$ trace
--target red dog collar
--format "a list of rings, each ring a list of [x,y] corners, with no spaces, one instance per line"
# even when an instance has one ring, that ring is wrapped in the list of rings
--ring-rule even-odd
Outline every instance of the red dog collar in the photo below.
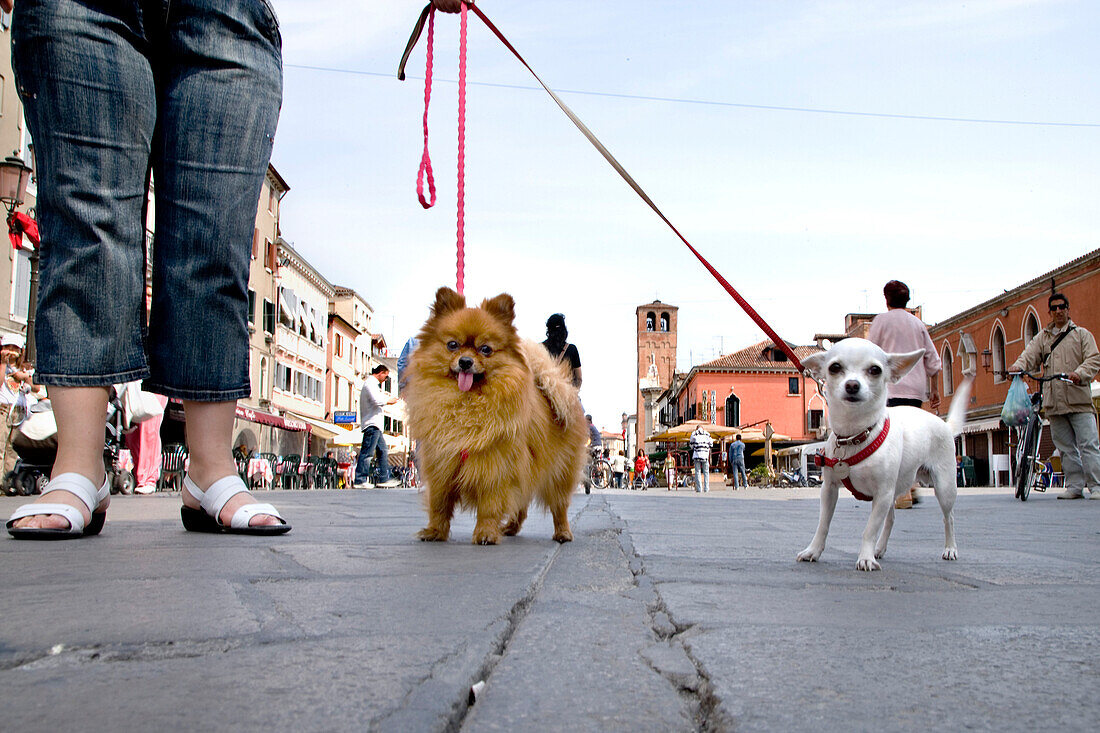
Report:
[[[888,415],[881,431],[875,439],[856,454],[846,459],[838,459],[825,456],[823,450],[815,454],[815,465],[828,467],[841,478],[843,484],[857,500],[870,502],[873,498],[856,490],[850,480],[850,467],[856,465],[870,456],[883,444],[889,432],[890,422]]]

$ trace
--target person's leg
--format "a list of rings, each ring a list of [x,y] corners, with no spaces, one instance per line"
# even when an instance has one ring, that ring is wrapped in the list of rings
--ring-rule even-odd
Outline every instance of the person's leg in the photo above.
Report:
[[[1085,486],[1085,477],[1074,428],[1068,416],[1064,415],[1049,415],[1051,436],[1055,445],[1061,453],[1065,490],[1060,496],[1068,498],[1082,497]]]
[[[142,218],[151,138],[156,116],[156,99],[150,65],[133,43],[140,42],[140,18],[120,10],[116,14],[73,0],[21,5],[13,18],[13,64],[29,130],[34,138],[38,187],[36,202],[41,237],[38,300],[36,305],[37,381],[48,386],[58,428],[58,451],[52,474],[78,473],[98,487],[104,483],[103,449],[108,385],[146,377],[140,325],[144,307],[144,222]],[[19,520],[17,527],[66,528],[69,521],[58,515],[38,515]],[[87,518],[88,508],[70,492],[56,491],[40,496],[37,503],[69,503]],[[103,284],[110,283],[110,297],[104,297]]]
[[[153,48],[160,112],[152,153],[156,198],[156,232],[153,250],[153,299],[147,345],[150,373],[146,388],[185,401],[191,479],[203,491],[220,479],[237,474],[230,448],[236,400],[250,395],[247,319],[247,286],[255,212],[266,173],[281,100],[281,42],[267,4],[240,0],[174,0],[166,9],[162,42]],[[246,492],[235,495],[220,512],[223,524],[238,506],[255,502]],[[252,517],[251,526],[280,523],[270,514]],[[183,491],[186,506],[194,506],[194,497]]]
[[[372,441],[369,435],[368,428],[364,428],[362,441],[360,451],[357,457],[354,472],[353,483],[358,484],[369,482],[370,478],[369,472],[370,464],[370,459],[373,453]]]
[[[103,453],[108,392],[106,388],[95,387],[71,388],[53,386],[48,389],[58,429],[58,447],[53,470],[54,477],[74,472],[91,480],[97,488],[106,480]],[[69,526],[68,520],[60,515],[36,515],[19,520],[14,526],[21,528],[63,529]],[[39,496],[36,503],[57,503],[70,504],[81,512],[87,525],[91,515],[85,504],[76,496],[66,491],[53,491]],[[108,495],[98,508],[105,510],[110,500]]]
[[[693,459],[693,474],[695,485],[695,490],[697,493],[701,493],[703,488],[702,479],[702,468],[703,462],[699,459]]]
[[[703,492],[709,492],[710,476],[710,464],[709,459],[704,459],[703,464],[703,473],[702,477],[703,483]]]
[[[1072,413],[1067,416],[1074,431],[1075,441],[1079,452],[1084,482],[1090,490],[1090,498],[1100,498],[1100,439],[1097,427],[1096,416],[1093,412]]]
[[[131,431],[127,436],[127,444],[134,456],[134,469],[136,486],[140,493],[151,493],[155,489],[158,478],[161,461],[161,448],[160,430],[163,419],[163,413],[148,419],[141,423],[136,430]],[[166,402],[165,398],[160,397],[161,402]]]

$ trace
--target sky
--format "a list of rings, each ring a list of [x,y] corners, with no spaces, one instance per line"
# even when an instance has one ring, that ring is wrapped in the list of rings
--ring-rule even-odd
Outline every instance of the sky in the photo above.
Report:
[[[906,281],[928,324],[935,323],[1100,247],[1100,4],[1089,0],[880,0],[556,0],[481,0],[478,4],[540,76],[600,139],[675,225],[785,340],[807,345],[817,333],[840,333],[845,314],[883,311],[882,285],[892,278]],[[520,335],[541,341],[547,315],[562,312],[583,364],[582,402],[601,428],[618,432],[622,412],[635,412],[636,365],[635,308],[656,299],[679,307],[679,370],[761,342],[766,337],[658,217],[631,190],[480,20],[469,14],[465,172],[465,295],[473,302],[507,291],[515,298]],[[425,40],[414,51],[403,83],[395,70],[424,0],[273,0],[283,35],[284,101],[272,162],[291,188],[281,207],[282,235],[335,285],[352,287],[369,302],[394,354],[421,327],[438,286],[455,286],[458,15],[437,14],[429,138],[439,202],[429,211],[419,206],[415,183],[422,150]]]

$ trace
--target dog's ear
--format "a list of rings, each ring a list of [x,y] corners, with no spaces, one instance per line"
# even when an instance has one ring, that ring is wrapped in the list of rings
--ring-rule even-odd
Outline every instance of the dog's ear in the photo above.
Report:
[[[816,382],[825,378],[825,369],[828,358],[827,352],[822,351],[801,360],[804,368]]]
[[[436,298],[431,310],[431,314],[434,319],[465,307],[466,303],[464,296],[447,287],[440,287],[436,293]]]
[[[887,354],[887,362],[889,369],[889,382],[896,383],[910,371],[923,357],[925,353],[925,349],[920,349],[913,352],[901,354]]]
[[[491,299],[484,300],[481,307],[495,317],[509,325],[513,323],[515,315],[514,302],[513,298],[505,292]]]

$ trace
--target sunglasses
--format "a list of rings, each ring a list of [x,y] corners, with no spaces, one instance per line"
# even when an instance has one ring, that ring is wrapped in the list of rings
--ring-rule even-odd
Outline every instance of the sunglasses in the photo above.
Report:
[[[1062,310],[1068,310],[1068,305],[1064,304],[1056,304],[1048,306],[1051,312]]]

